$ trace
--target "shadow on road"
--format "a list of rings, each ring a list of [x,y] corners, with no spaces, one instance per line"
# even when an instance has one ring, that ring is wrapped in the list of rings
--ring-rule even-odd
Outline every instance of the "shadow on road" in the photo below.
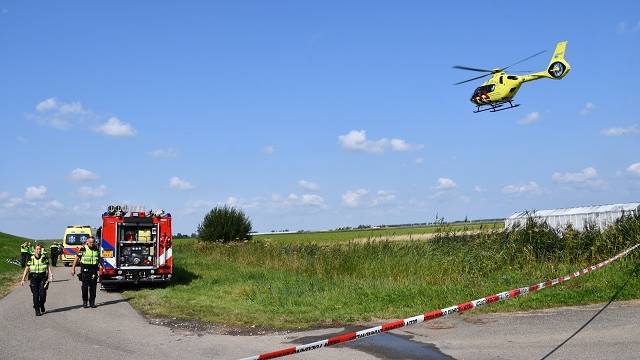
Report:
[[[186,285],[199,278],[199,276],[193,272],[185,268],[178,266],[174,266],[173,269],[172,279],[167,283],[142,282],[137,284],[134,283],[112,284],[108,286],[104,286],[101,290],[112,292],[136,291],[147,288],[164,288],[179,285]]]
[[[617,290],[610,299],[608,303],[605,305],[597,312],[585,323],[566,339],[541,358],[540,360],[544,360],[548,358],[555,352],[561,348],[570,340],[583,330],[586,327],[606,309],[617,297],[623,289],[624,289],[631,279],[638,275],[638,270],[640,270],[640,263],[637,263],[632,270],[631,274],[632,276],[627,277],[627,279]]]
[[[61,280],[55,280],[51,281],[52,283],[65,282],[70,280],[68,279],[63,279]]]
[[[81,303],[80,305],[76,305],[65,307],[53,309],[47,311],[48,314],[69,311],[82,308],[82,307]],[[126,298],[122,298],[124,299],[120,299],[108,301],[100,303],[101,302],[97,303],[98,307],[106,306],[115,304],[128,301],[130,299]]]

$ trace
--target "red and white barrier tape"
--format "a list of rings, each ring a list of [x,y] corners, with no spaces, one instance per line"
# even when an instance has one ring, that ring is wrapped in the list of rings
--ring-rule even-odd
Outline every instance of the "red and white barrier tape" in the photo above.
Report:
[[[424,322],[441,317],[447,316],[455,313],[459,313],[488,304],[521,296],[533,292],[548,288],[601,268],[623,257],[640,246],[640,243],[627,249],[613,257],[602,262],[584,269],[565,276],[532,285],[528,287],[517,288],[482,298],[446,308],[432,311],[416,316],[391,322],[378,326],[355,332],[345,333],[345,334],[314,342],[245,358],[240,360],[254,360],[271,359],[318,349],[329,346],[358,339],[375,335],[395,329]]]

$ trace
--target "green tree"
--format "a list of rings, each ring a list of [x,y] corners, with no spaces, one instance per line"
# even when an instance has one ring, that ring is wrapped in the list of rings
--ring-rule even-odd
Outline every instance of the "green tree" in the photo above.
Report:
[[[250,233],[252,229],[251,221],[242,210],[229,206],[225,205],[223,206],[217,206],[206,214],[202,222],[198,227],[198,236],[202,241],[219,242],[227,243],[233,241],[251,240]]]

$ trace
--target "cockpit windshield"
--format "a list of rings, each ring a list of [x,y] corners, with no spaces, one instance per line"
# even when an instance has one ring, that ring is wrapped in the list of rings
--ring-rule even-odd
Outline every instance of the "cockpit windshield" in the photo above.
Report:
[[[474,92],[473,97],[479,96],[479,95],[483,94],[487,94],[493,92],[495,89],[495,84],[488,84],[490,85],[486,85],[478,87]]]

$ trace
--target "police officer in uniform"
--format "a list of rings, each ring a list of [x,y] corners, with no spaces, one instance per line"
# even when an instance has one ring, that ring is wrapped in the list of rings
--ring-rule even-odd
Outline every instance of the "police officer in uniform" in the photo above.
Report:
[[[96,307],[95,303],[99,260],[99,250],[95,243],[95,238],[90,236],[83,247],[78,252],[74,260],[71,271],[72,275],[76,275],[76,265],[79,260],[81,267],[80,279],[82,282],[82,293],[83,307],[85,308],[89,307],[94,308]]]
[[[21,246],[20,248],[21,258],[21,263],[22,267],[25,267],[30,257],[29,250],[29,244],[28,242],[24,242]]]
[[[58,246],[57,242],[53,242],[50,247],[51,265],[56,268],[58,256]]]
[[[38,244],[34,247],[34,252],[28,261],[22,276],[21,284],[23,286],[28,273],[30,283],[30,287],[33,297],[33,306],[35,310],[35,315],[40,316],[45,313],[46,291],[47,293],[48,281],[53,281],[53,274],[46,255],[42,250],[42,246]]]

